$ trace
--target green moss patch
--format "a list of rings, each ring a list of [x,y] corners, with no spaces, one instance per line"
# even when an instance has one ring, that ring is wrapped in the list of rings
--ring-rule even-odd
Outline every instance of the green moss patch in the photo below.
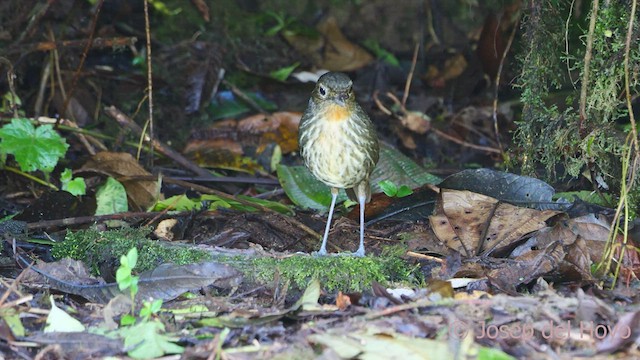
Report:
[[[116,230],[102,231],[91,229],[69,232],[64,241],[53,246],[52,255],[56,260],[67,257],[85,262],[94,274],[100,274],[99,269],[117,267],[120,256],[126,254],[130,248],[137,247],[139,255],[137,270],[141,272],[152,269],[163,263],[172,263],[180,265],[200,262],[212,258],[208,252],[200,250],[195,250],[185,246],[179,246],[160,241],[156,241],[146,238],[151,229],[145,228],[125,228]]]
[[[272,282],[277,272],[280,279],[291,281],[298,289],[304,289],[312,278],[317,278],[325,290],[330,291],[338,290],[345,291],[361,291],[370,287],[373,280],[382,284],[388,284],[394,282],[416,282],[417,273],[414,268],[399,256],[404,253],[403,249],[396,247],[389,247],[379,256],[369,256],[362,258],[347,256],[326,256],[322,257],[306,256],[294,256],[282,259],[266,258],[259,258],[253,259],[254,276],[258,282],[267,283]]]

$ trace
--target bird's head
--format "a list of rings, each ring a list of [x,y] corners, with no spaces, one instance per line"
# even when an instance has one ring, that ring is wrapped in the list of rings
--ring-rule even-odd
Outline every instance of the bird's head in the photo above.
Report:
[[[333,72],[329,72],[320,77],[312,94],[314,99],[319,102],[326,102],[327,106],[328,104],[337,105],[343,107],[348,107],[356,100],[352,89],[353,83],[349,77],[343,73]]]

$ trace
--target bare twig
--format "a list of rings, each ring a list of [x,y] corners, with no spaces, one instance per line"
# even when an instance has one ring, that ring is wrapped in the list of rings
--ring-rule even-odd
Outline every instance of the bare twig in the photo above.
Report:
[[[579,109],[579,134],[582,139],[584,133],[584,123],[587,117],[586,111],[587,93],[589,83],[590,65],[592,57],[593,41],[594,39],[595,27],[597,19],[599,6],[599,0],[593,0],[592,4],[592,8],[588,34],[586,48],[584,58],[583,76],[582,78],[580,98]]]
[[[148,113],[149,135],[151,139],[155,138],[154,134],[153,107],[153,92],[152,69],[152,50],[151,43],[150,24],[148,6],[148,0],[144,0],[144,7],[145,29],[146,40],[147,58],[147,81]],[[149,158],[150,164],[153,165],[153,146],[151,149],[151,155]]]
[[[39,51],[45,52],[55,50],[53,49],[67,48],[84,47],[88,45],[88,40],[83,39],[81,40],[66,40],[58,42],[54,41],[47,41],[29,44],[23,44],[7,49],[7,54],[21,53],[21,54]],[[90,44],[91,48],[106,48],[128,46],[134,45],[136,41],[136,37],[116,37],[114,38],[94,38]]]
[[[498,98],[498,91],[502,72],[506,57],[511,47],[519,24],[520,16],[514,25],[507,43],[505,48],[501,56],[494,83],[494,91],[492,115],[495,135],[496,140],[500,151],[502,152],[504,151],[500,138],[500,136],[497,116]]]
[[[413,77],[417,61],[417,59],[419,48],[419,43],[416,43],[413,54],[411,67],[405,85],[402,103],[403,106],[406,106],[406,102],[408,98],[411,84]]]
[[[433,131],[439,136],[443,138],[456,143],[462,146],[472,148],[478,150],[494,153],[500,154],[503,152],[499,149],[485,146],[477,145],[458,139],[441,131],[437,129],[432,127],[432,131]]]
[[[200,176],[209,178],[213,176],[206,170],[198,166],[177,152],[159,141],[155,139],[145,136],[145,141],[149,142],[152,147],[162,154],[170,158],[184,168],[191,171]],[[105,108],[105,112],[120,124],[120,126],[133,130],[136,135],[140,136],[143,134],[143,130],[127,116],[114,106]]]
[[[89,51],[94,40],[97,23],[99,16],[101,8],[105,0],[99,0],[95,8],[95,12],[92,19],[91,28],[89,35],[89,37],[83,50],[79,65],[74,73],[69,90],[69,93],[65,97],[63,105],[61,110],[61,114],[65,114],[76,87],[79,78]],[[58,123],[56,126],[60,124]]]

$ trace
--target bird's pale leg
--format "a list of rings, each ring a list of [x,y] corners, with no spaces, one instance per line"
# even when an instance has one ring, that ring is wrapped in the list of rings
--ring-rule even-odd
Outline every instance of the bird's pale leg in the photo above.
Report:
[[[327,254],[326,245],[333,215],[336,201],[338,194],[338,188],[331,188],[332,199],[330,207],[326,226],[321,247],[317,255],[323,256]]]
[[[364,241],[364,220],[365,210],[366,194],[359,194],[358,197],[360,208],[360,238],[359,247],[357,251],[353,253],[354,256],[363,257],[365,256]]]

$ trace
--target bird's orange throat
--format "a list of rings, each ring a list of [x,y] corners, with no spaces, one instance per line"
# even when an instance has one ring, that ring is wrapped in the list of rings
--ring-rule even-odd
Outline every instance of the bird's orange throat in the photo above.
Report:
[[[326,107],[324,116],[327,121],[332,122],[341,122],[345,121],[349,119],[349,111],[347,107],[342,106],[335,104],[331,104]]]

